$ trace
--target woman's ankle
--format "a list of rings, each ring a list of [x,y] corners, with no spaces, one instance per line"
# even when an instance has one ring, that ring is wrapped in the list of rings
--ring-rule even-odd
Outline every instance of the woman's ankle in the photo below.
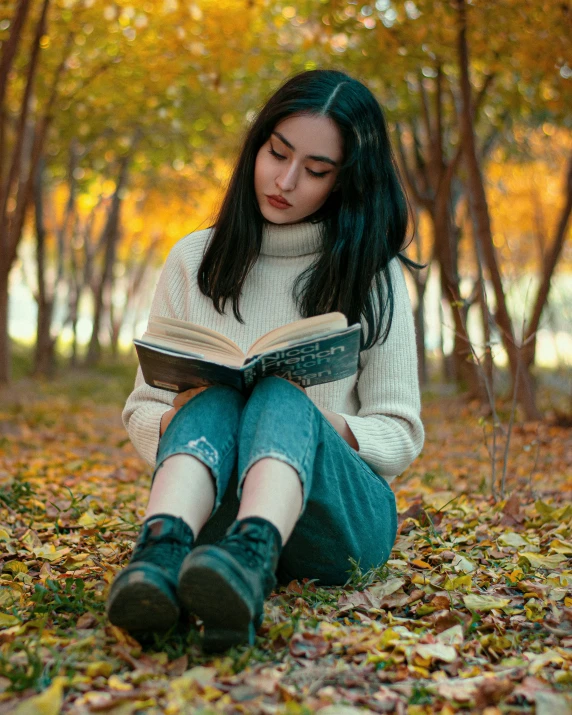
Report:
[[[303,503],[303,490],[299,475],[292,466],[280,460],[272,458],[263,458],[252,465],[247,474],[243,485],[241,502],[237,518],[239,520],[256,517],[265,519],[276,527],[280,534],[282,544],[286,543],[290,536],[300,515]]]
[[[215,482],[210,469],[197,458],[188,454],[175,454],[165,460],[163,464],[156,473],[148,503],[145,519],[151,518],[153,515],[166,513],[183,519],[192,530],[196,537],[210,516],[214,506],[216,494]]]

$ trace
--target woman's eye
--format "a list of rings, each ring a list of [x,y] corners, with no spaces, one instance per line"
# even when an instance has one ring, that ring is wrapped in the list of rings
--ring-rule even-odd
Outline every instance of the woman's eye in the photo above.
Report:
[[[308,173],[312,176],[318,178],[322,178],[329,173],[328,171],[324,172],[315,172],[307,168]],[[280,160],[287,158],[285,156],[278,154],[272,147],[267,151],[274,157]]]

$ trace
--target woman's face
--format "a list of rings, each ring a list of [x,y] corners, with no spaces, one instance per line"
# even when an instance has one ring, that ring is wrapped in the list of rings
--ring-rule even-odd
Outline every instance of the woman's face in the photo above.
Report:
[[[278,224],[288,224],[302,221],[320,208],[325,202],[335,185],[343,157],[343,140],[337,125],[330,118],[319,116],[292,115],[276,125],[269,139],[260,149],[256,158],[254,176],[255,193],[262,214],[267,221]]]

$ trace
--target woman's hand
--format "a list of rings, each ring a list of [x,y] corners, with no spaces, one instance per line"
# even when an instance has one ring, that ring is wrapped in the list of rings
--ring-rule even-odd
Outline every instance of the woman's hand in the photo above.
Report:
[[[191,388],[183,392],[177,394],[174,400],[173,404],[177,411],[179,409],[185,404],[198,394],[209,388],[209,386],[202,386],[204,387]]]
[[[160,437],[162,436],[178,410],[199,393],[207,389],[210,386],[205,386],[201,387],[193,388],[177,394],[173,403],[173,407],[162,415],[160,426]]]

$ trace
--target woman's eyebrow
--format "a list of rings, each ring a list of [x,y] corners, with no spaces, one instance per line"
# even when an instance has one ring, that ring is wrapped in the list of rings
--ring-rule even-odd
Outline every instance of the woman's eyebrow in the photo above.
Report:
[[[306,155],[305,159],[311,159],[317,161],[325,162],[337,167],[339,163],[326,156],[312,155]],[[289,149],[295,151],[295,148],[283,135],[276,131],[273,131],[272,134],[277,136]]]

